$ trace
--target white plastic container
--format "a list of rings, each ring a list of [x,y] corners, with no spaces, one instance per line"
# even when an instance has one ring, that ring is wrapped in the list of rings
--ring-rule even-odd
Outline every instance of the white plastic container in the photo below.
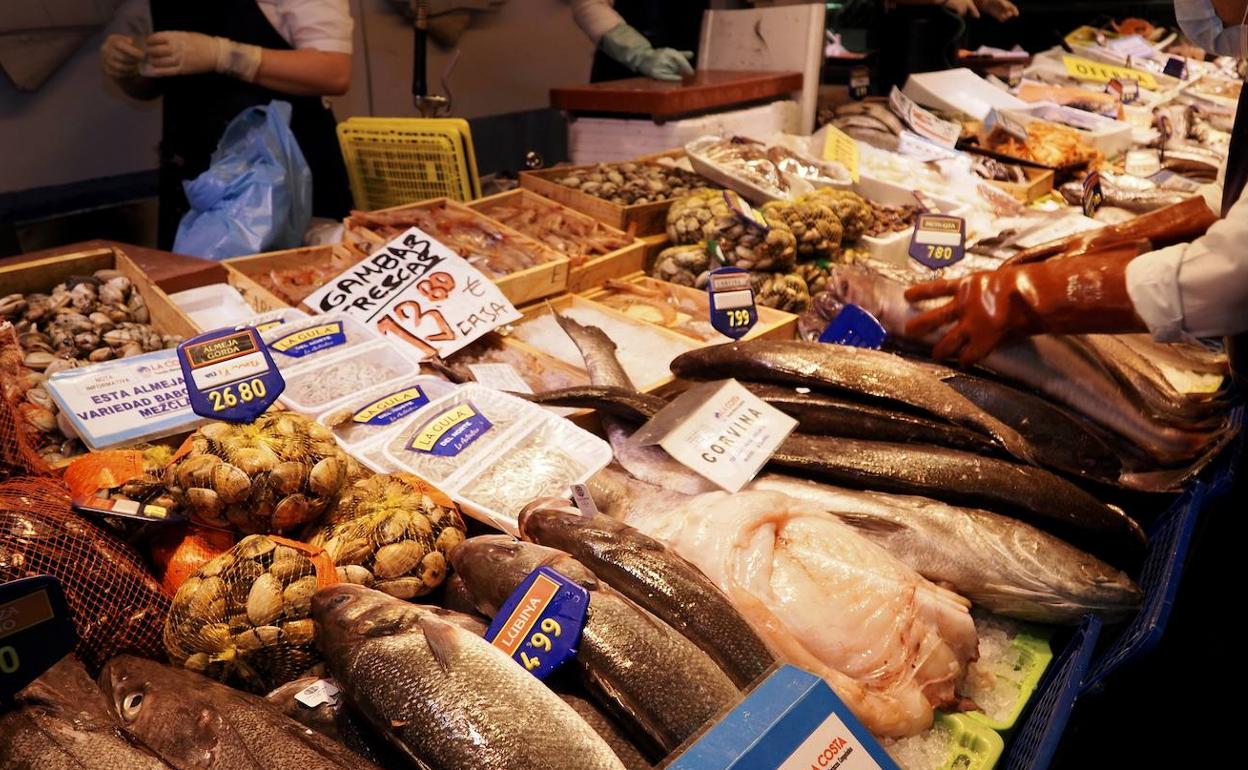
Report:
[[[280,324],[261,334],[275,363],[284,373],[289,368],[306,365],[380,339],[380,335],[372,331],[350,316],[338,314],[312,316]]]
[[[202,331],[231,327],[245,322],[255,313],[235,287],[222,283],[218,283],[194,288],[172,294],[168,296],[192,321]]]
[[[1033,120],[1038,119],[1067,126],[1076,130],[1087,144],[1101,151],[1107,157],[1114,157],[1124,152],[1132,146],[1132,127],[1129,123],[1082,110],[1051,103],[1035,103],[1022,110],[1005,110],[1006,115],[1025,124]]]
[[[454,385],[436,377],[422,375],[383,383],[368,389],[318,416],[317,421],[330,428],[343,448],[351,452],[388,434],[405,422],[409,417],[433,401],[454,392]]]
[[[295,307],[285,307],[255,315],[248,319],[245,323],[258,329],[262,334],[284,324],[299,321],[310,317],[307,313]]]
[[[1025,109],[1029,104],[995,86],[968,69],[959,68],[949,70],[911,74],[907,80],[903,92],[920,105],[944,111],[962,113],[983,121],[991,109]]]
[[[861,242],[867,249],[869,260],[905,267],[909,258],[908,249],[914,230],[912,226],[903,230],[880,236],[863,235]],[[913,206],[919,203],[912,190],[894,183],[862,175],[852,189],[867,200],[880,204],[894,206],[908,205]],[[930,201],[937,212],[957,216],[964,216],[966,209],[961,202],[932,196],[924,196]]]
[[[373,384],[414,377],[419,374],[419,364],[399,352],[398,343],[385,339],[379,339],[345,350],[338,354],[315,358],[312,362],[282,370],[287,385],[280,399],[287,407],[302,414],[314,417],[357,395]]]

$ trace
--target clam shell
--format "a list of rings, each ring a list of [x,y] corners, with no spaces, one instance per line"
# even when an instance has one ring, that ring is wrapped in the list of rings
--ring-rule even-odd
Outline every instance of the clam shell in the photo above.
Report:
[[[345,464],[336,456],[327,456],[314,465],[308,477],[309,487],[313,494],[323,497],[332,497],[340,491],[345,481]]]
[[[463,542],[465,538],[464,532],[455,527],[446,527],[439,535],[434,545],[437,550],[442,553],[449,556],[453,549]]]
[[[336,571],[339,581],[371,587],[375,581],[373,574],[364,567],[356,565],[346,565],[337,567]]]
[[[223,623],[212,623],[205,626],[198,631],[190,641],[192,649],[203,652],[215,652],[224,651],[230,640],[230,634],[228,626]]]
[[[231,462],[247,475],[253,477],[273,469],[280,461],[276,454],[266,446],[236,448],[229,451],[228,456]]]
[[[241,652],[250,652],[278,642],[282,634],[281,628],[271,625],[263,625],[255,628],[248,629],[233,636],[229,643]]]
[[[422,579],[414,577],[404,577],[388,580],[378,581],[373,587],[397,598],[407,600],[428,592],[428,588]]]
[[[276,464],[269,473],[269,484],[278,492],[283,495],[290,495],[300,491],[303,485],[305,476],[307,472],[307,466],[301,462],[288,461]]]
[[[295,550],[286,546],[278,546],[273,553],[273,559],[268,571],[284,584],[288,584],[312,569],[310,562]]]
[[[440,551],[433,551],[425,556],[421,562],[420,578],[426,586],[426,590],[431,590],[441,584],[447,575],[447,559]]]
[[[257,626],[267,625],[281,614],[283,603],[283,591],[280,582],[271,573],[264,573],[254,580],[247,595],[246,606],[247,616],[251,623]]]
[[[307,523],[315,517],[317,511],[305,495],[299,494],[293,494],[281,499],[274,508],[272,515],[271,526],[274,531],[285,532]]]
[[[200,652],[189,656],[183,663],[183,667],[189,670],[201,673],[206,670],[210,662],[210,656],[206,653]]]
[[[313,595],[318,589],[318,578],[314,575],[309,575],[296,581],[286,588],[283,593],[283,600],[286,606],[285,613],[287,617],[306,617],[310,609],[310,602]]]
[[[239,503],[247,499],[252,491],[251,480],[238,466],[225,462],[219,462],[211,469],[211,487],[226,504],[232,504]]]
[[[419,564],[421,560],[426,554],[427,550],[422,544],[408,540],[380,547],[375,555],[373,573],[381,580],[398,577],[408,573]]]
[[[283,640],[291,644],[309,644],[313,642],[315,625],[313,620],[309,618],[290,621],[281,626]]]
[[[235,547],[235,552],[240,558],[255,559],[275,551],[277,544],[269,538],[262,535],[253,535],[243,538]]]

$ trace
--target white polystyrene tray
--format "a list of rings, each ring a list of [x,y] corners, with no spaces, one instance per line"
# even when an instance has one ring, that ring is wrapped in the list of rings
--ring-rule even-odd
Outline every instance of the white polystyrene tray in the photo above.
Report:
[[[231,327],[245,322],[255,313],[235,287],[221,283],[193,288],[169,295],[170,300],[182,310],[201,331]]]
[[[360,392],[358,388],[341,392],[332,391],[322,399],[310,400],[298,393],[305,383],[323,382],[332,385],[337,383],[340,376],[340,368],[355,365],[369,365],[380,367],[381,371],[371,381],[377,383],[418,376],[420,369],[419,364],[411,360],[399,350],[400,343],[383,338],[354,347],[350,347],[335,355],[316,357],[311,362],[281,370],[287,385],[280,399],[289,409],[311,417],[315,417],[349,400]]]
[[[380,339],[379,335],[352,317],[344,314],[328,314],[307,317],[303,319],[291,320],[263,332],[262,336],[278,369],[284,372],[295,367],[302,367],[334,356]],[[291,337],[305,331],[331,325],[340,323],[346,341],[318,350],[297,354],[291,349],[287,353],[279,349]]]
[[[1107,158],[1121,154],[1132,147],[1132,127],[1129,123],[1078,109],[1046,102],[1030,103],[1026,108],[1019,110],[1004,110],[1004,114],[1025,124],[1029,121],[1039,119],[1068,126],[1077,131],[1086,143],[1102,152]]]
[[[869,259],[899,266],[905,266],[909,258],[908,251],[913,232],[913,226],[904,230],[881,236],[863,236],[860,241],[867,249]],[[859,181],[854,184],[853,190],[867,200],[886,205],[918,205],[911,189],[883,180],[861,175]],[[926,195],[939,213],[961,216],[965,213],[965,206],[960,202]]]
[[[946,111],[963,113],[980,120],[984,119],[992,108],[1001,109],[1021,109],[1027,107],[1027,103],[993,85],[968,69],[960,68],[942,71],[911,74],[907,80],[903,92],[920,105]]]
[[[712,161],[700,152],[700,147],[706,143],[721,141],[721,137],[702,137],[685,145],[685,152],[695,172],[709,180],[725,188],[737,192],[752,203],[760,205],[774,200],[787,199],[814,189],[807,182],[800,189],[791,189],[787,192],[778,189],[760,185],[738,175],[729,168]]]
[[[256,315],[251,316],[245,323],[258,329],[263,333],[284,324],[295,322],[308,318],[309,314],[295,307],[286,307],[269,311]]]
[[[424,375],[388,381],[368,389],[323,412],[317,417],[317,421],[331,429],[340,445],[349,452],[373,442],[380,437],[388,434],[414,417],[429,403],[449,394],[454,390],[454,385],[440,378]],[[391,395],[397,394],[409,388],[419,388],[427,399],[426,403],[384,425],[356,424],[353,419],[360,411]],[[330,418],[349,412],[353,415],[336,426],[330,426]]]

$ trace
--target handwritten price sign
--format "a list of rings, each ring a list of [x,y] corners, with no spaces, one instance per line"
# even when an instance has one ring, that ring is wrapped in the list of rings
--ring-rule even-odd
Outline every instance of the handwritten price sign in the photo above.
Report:
[[[348,314],[382,333],[403,340],[417,349],[423,358],[450,355],[497,327],[520,319],[521,315],[492,282],[463,258],[418,228],[413,227],[391,241],[368,258],[342,273],[306,299],[304,303],[319,313],[340,312]]]

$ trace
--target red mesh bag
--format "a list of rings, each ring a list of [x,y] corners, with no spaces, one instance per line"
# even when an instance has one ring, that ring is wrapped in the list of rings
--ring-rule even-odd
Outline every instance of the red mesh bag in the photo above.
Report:
[[[23,365],[24,354],[19,345],[12,324],[0,322],[0,402],[4,402],[0,414],[0,483],[16,476],[50,473],[50,469],[37,452],[32,427],[28,432],[23,410],[34,408],[23,397],[28,385],[27,378],[39,378],[38,374]]]

